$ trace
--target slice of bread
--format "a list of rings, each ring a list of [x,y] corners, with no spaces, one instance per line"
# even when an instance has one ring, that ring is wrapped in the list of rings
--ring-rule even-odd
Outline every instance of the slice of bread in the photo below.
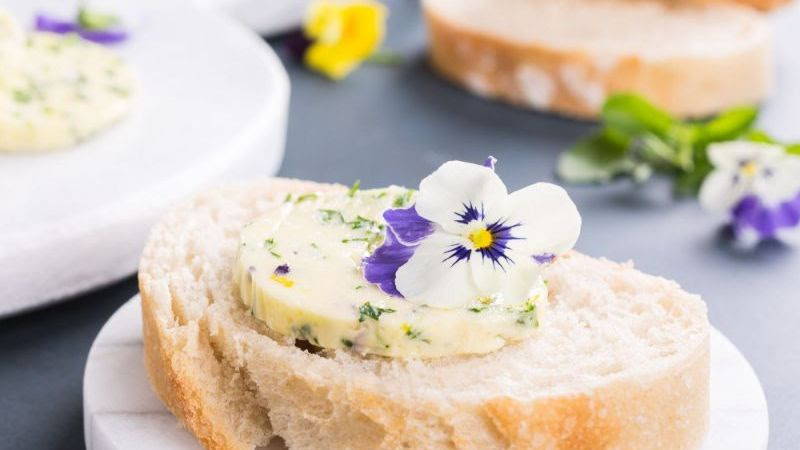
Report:
[[[757,103],[768,94],[772,82],[771,29],[764,15],[748,7],[731,4],[705,4],[618,0],[422,0],[428,26],[431,64],[438,73],[480,96],[500,99],[520,106],[584,118],[595,118],[608,94],[623,91],[637,92],[679,117],[703,117],[729,107]]]
[[[791,2],[793,0],[677,0],[680,1],[685,1],[706,3],[733,2],[752,7],[764,11],[768,11]],[[673,1],[675,0],[668,0]]]
[[[241,227],[257,217],[275,210],[289,192],[342,190],[346,187],[280,179],[221,188],[200,195],[168,214],[153,231],[142,258],[139,277],[144,321],[145,361],[155,392],[208,449],[253,449],[280,435],[291,449],[472,448],[600,449],[699,448],[707,428],[709,401],[709,327],[704,303],[671,281],[637,272],[632,266],[570,253],[547,269],[551,307],[538,336],[488,354],[424,360],[402,360],[361,356],[344,351],[315,350],[272,332],[252,316],[240,299],[232,275]]]

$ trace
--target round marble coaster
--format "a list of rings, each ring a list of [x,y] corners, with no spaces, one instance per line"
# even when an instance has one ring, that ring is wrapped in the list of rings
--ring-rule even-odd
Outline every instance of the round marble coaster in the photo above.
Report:
[[[143,364],[140,306],[138,295],[121,307],[103,327],[90,350],[85,371],[83,388],[85,441],[88,450],[131,450],[159,448],[181,450],[202,449],[197,442],[166,409],[150,389]],[[711,335],[711,411],[710,430],[703,450],[766,450],[768,437],[768,415],[766,401],[758,379],[749,364],[733,344],[714,328]],[[277,450],[285,448],[281,442],[273,442],[267,450]]]

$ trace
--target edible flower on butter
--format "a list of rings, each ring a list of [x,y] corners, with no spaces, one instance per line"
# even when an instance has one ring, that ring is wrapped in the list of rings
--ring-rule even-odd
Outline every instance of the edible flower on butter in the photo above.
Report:
[[[387,13],[386,8],[378,2],[366,0],[346,2],[322,0],[314,2],[309,9],[304,26],[304,35],[311,43],[304,51],[303,58],[307,66],[334,80],[339,80],[345,77],[376,51],[384,39]]]
[[[778,238],[790,231],[797,231],[800,224],[800,157],[787,153],[782,146],[770,144],[744,141],[731,141],[712,145],[708,150],[708,156],[715,168],[704,181],[699,194],[701,205],[708,211],[729,213],[731,227],[735,236],[745,243],[753,244],[765,239]]]
[[[294,286],[294,281],[288,276],[290,272],[290,268],[286,263],[281,265],[277,266],[270,277],[270,279],[284,286],[285,287],[290,288]]]
[[[115,16],[91,11],[84,8],[80,8],[76,17],[74,20],[65,20],[42,14],[37,14],[35,18],[35,30],[40,31],[61,34],[75,33],[87,40],[101,44],[115,44],[124,41],[128,38],[128,33],[118,27],[120,20]]]
[[[540,281],[542,268],[574,245],[580,233],[581,218],[573,202],[561,187],[547,183],[537,183],[509,194],[506,187],[494,170],[495,158],[489,158],[484,165],[455,161],[447,162],[420,183],[416,203],[406,209],[389,209],[382,214],[388,225],[385,243],[363,261],[365,278],[393,296],[403,297],[414,303],[445,308],[468,306],[481,298],[499,296],[505,304],[519,304],[527,300],[535,284]]]

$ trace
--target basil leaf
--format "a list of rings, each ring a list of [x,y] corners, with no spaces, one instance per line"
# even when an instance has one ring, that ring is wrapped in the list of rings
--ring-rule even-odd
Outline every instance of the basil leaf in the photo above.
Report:
[[[604,104],[602,111],[602,119],[605,125],[620,132],[633,135],[645,132],[650,132],[662,137],[668,134],[675,121],[668,113],[659,109],[640,96],[628,93],[619,93],[609,97]]]
[[[758,114],[757,108],[750,106],[729,109],[723,112],[713,119],[705,123],[700,126],[700,144],[703,145],[714,142],[732,140],[740,137],[748,131],[753,124]]]
[[[681,172],[677,174],[674,186],[675,192],[679,195],[692,196],[696,196],[705,177],[714,169],[709,159],[705,148],[701,148],[694,152],[693,165],[691,170]]]
[[[672,167],[676,164],[678,156],[675,148],[664,140],[652,133],[646,133],[635,139],[635,147],[637,155],[643,160],[654,166],[667,168]]]
[[[790,154],[800,156],[800,143],[796,143],[794,144],[790,144],[785,146],[786,152]]]
[[[773,144],[778,143],[774,139],[765,132],[761,130],[750,130],[742,137],[746,140],[756,142]]]
[[[569,150],[563,153],[560,157],[557,169],[557,175],[565,181],[575,183],[605,183],[618,175],[630,172],[635,165],[628,155],[628,149],[630,145],[630,138],[609,129],[605,129],[596,135],[580,141]]]

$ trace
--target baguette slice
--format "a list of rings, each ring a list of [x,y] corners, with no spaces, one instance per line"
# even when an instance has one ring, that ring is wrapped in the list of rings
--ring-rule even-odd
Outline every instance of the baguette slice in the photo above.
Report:
[[[139,277],[142,300],[146,366],[155,392],[208,449],[252,449],[279,435],[291,449],[472,448],[600,449],[698,448],[708,427],[709,329],[704,302],[669,281],[637,272],[630,264],[618,264],[571,252],[548,269],[551,310],[541,323],[541,336],[504,347],[492,354],[406,361],[355,355],[346,351],[308,352],[292,340],[273,333],[250,315],[240,300],[232,275],[240,230],[246,223],[277,208],[287,194],[347,188],[285,179],[277,179],[223,188],[202,194],[168,214],[153,231],[142,258]]]
[[[583,118],[595,118],[608,94],[623,91],[638,92],[678,117],[704,117],[729,107],[757,103],[767,96],[772,82],[771,30],[765,16],[750,8],[732,4],[702,4],[620,0],[423,0],[429,35],[431,63],[437,72],[478,95],[503,100],[520,106]]]
[[[690,1],[695,1],[703,3],[733,2],[752,7],[762,11],[769,11],[787,4],[793,0],[687,0]]]

